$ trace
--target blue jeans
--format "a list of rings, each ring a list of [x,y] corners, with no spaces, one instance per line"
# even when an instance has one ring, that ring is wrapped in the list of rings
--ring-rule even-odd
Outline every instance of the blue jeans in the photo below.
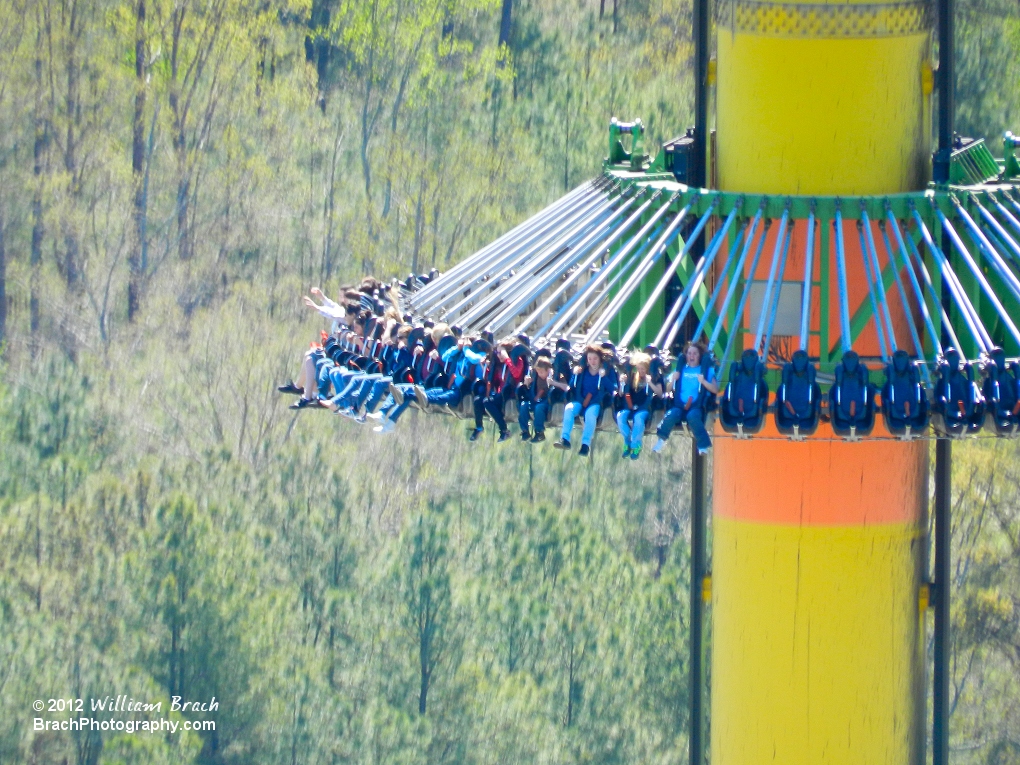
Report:
[[[386,391],[392,378],[386,377],[379,374],[372,374],[363,377],[349,394],[345,398],[345,402],[355,410],[359,409],[366,403],[378,384],[384,383]],[[380,393],[380,397],[384,394]]]
[[[328,386],[331,382],[335,398],[343,394],[352,380],[359,376],[365,374],[359,371],[351,371],[344,367],[333,366],[332,368],[322,370],[319,375],[320,379],[320,399],[327,396]],[[322,378],[325,371],[328,380],[327,387],[323,386]]]
[[[344,389],[338,393],[334,400],[342,406],[356,407],[361,405],[356,403],[359,399],[363,391],[366,399],[371,389],[371,384],[382,377],[379,373],[370,374],[357,373],[357,375],[351,378]]]
[[[705,414],[699,406],[686,410],[682,407],[673,407],[667,411],[657,430],[658,437],[667,441],[675,425],[685,420],[693,435],[698,449],[707,449],[711,447],[711,440],[705,426]]]
[[[591,404],[583,413],[584,424],[581,444],[590,446],[596,427],[601,408],[600,404]],[[583,412],[583,402],[575,401],[567,404],[564,411],[561,436],[563,440],[569,441],[575,418]]]
[[[646,409],[639,410],[622,410],[617,413],[616,422],[623,437],[625,448],[640,448],[649,413]]]
[[[388,394],[389,386],[392,381],[392,377],[384,377],[373,383],[368,391],[364,391],[365,395],[361,396],[358,402],[358,408],[364,405],[367,411],[374,411],[382,400]]]
[[[476,395],[473,400],[475,421],[476,428],[481,429],[484,413],[488,412],[499,429],[500,434],[507,431],[507,425],[505,417],[505,400],[502,392],[496,392],[487,397]]]
[[[459,405],[463,396],[458,387],[452,389],[432,388],[425,390],[428,403],[434,405],[447,405],[453,408]]]
[[[317,390],[319,399],[328,399],[329,395],[332,377],[334,373],[339,374],[339,369],[332,360],[324,357],[315,360]]]
[[[536,403],[531,401],[524,401],[519,404],[518,421],[522,434],[528,433],[530,429],[529,426],[531,417],[534,416],[534,429],[535,433],[543,433],[545,428],[545,423],[548,413],[549,406],[548,401],[544,399]]]
[[[396,423],[401,415],[408,409],[411,403],[415,400],[414,387],[412,384],[402,384],[395,386],[403,393],[404,401],[398,406],[391,395],[387,395],[386,399],[381,408],[385,415],[392,421]]]

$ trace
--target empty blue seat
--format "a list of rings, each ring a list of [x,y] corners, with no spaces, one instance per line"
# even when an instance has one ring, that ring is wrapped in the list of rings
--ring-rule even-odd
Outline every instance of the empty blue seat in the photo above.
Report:
[[[1020,433],[1020,371],[1016,362],[1007,363],[1004,350],[995,347],[989,354],[989,364],[985,367],[986,375],[983,393],[986,402],[987,414],[992,428],[997,434],[1011,436]]]
[[[891,434],[908,438],[921,435],[926,431],[929,421],[929,411],[927,395],[921,384],[917,367],[913,364],[905,350],[897,350],[893,355],[891,363],[886,366],[886,380],[882,389],[882,411],[887,428]]]
[[[719,415],[722,426],[725,431],[743,436],[758,433],[763,426],[768,405],[769,389],[764,377],[765,367],[754,350],[748,349],[743,352],[741,359],[732,363],[730,367],[729,381],[723,392],[722,399],[719,405]]]
[[[935,425],[943,433],[950,436],[958,436],[975,434],[981,429],[985,415],[985,400],[974,378],[973,366],[968,361],[961,364],[960,353],[954,349],[948,349],[938,367],[938,380],[932,409],[936,416]]]
[[[829,415],[834,433],[842,437],[853,439],[871,434],[874,424],[874,392],[869,380],[869,372],[866,366],[860,362],[858,354],[848,350],[835,370],[835,380],[829,392]]]
[[[784,365],[781,383],[777,392],[775,416],[776,426],[780,433],[798,438],[814,433],[819,423],[821,400],[821,390],[816,381],[817,368],[810,362],[807,352],[803,350],[796,350],[792,356],[791,361]]]

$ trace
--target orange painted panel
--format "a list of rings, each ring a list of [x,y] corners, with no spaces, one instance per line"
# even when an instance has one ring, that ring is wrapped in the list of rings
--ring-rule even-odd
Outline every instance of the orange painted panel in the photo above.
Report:
[[[778,440],[741,440],[717,439],[715,445],[713,511],[717,516],[752,522],[814,526],[863,525],[918,522],[927,492],[928,442],[869,441],[854,443],[816,438],[801,442]]]

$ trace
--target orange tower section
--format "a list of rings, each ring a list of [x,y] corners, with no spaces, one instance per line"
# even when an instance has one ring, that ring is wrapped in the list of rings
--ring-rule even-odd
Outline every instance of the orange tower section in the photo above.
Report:
[[[807,442],[782,441],[771,426],[753,440],[716,439],[713,474],[711,765],[821,765],[905,765],[915,762],[923,744],[924,695],[921,612],[917,606],[925,551],[928,442],[840,442],[825,425]],[[929,22],[924,3],[787,3],[737,0],[722,4],[719,11],[717,89],[717,164],[720,189],[781,195],[852,195],[893,193],[921,188],[926,177],[930,111],[924,80],[929,77]],[[860,262],[855,229],[846,229],[847,260]],[[851,286],[851,300],[867,294],[862,283]],[[899,312],[897,334],[907,335],[905,314]],[[868,353],[867,333],[854,346]]]

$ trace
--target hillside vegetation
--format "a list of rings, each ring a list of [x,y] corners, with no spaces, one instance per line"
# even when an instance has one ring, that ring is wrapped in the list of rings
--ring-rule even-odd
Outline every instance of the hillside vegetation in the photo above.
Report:
[[[590,462],[519,444],[467,443],[457,423],[411,414],[388,441],[324,413],[290,413],[275,392],[321,327],[298,301],[307,287],[449,266],[598,171],[610,116],[645,119],[651,145],[680,133],[691,121],[689,1],[675,0],[6,0],[0,4],[0,718],[0,763],[674,763],[686,759],[689,454],[678,445],[660,458],[621,463],[612,434],[600,434]],[[953,742],[956,763],[1020,763],[1020,456],[1015,442],[982,441],[955,450]],[[974,1],[961,7],[960,131],[991,136],[1018,124],[1016,8]],[[122,695],[149,702],[217,697],[216,733],[159,734],[32,732],[34,699]]]

